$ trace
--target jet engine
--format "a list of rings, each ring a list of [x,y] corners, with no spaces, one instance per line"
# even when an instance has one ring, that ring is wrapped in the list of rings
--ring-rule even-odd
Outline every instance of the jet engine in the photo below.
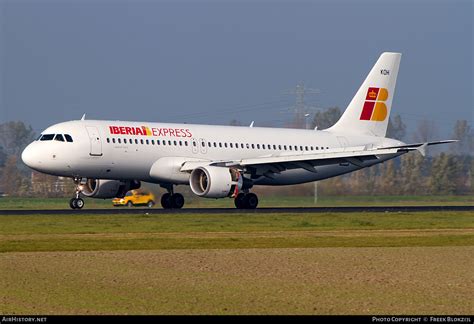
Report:
[[[86,183],[82,185],[82,190],[81,192],[84,196],[94,198],[100,198],[105,199],[118,197],[120,198],[124,197],[126,193],[130,190],[136,189],[140,188],[140,182],[135,180],[129,180],[125,181],[115,180],[93,179],[88,179]]]
[[[199,196],[209,198],[217,198],[230,197],[238,193],[239,190],[242,189],[243,183],[243,178],[238,170],[230,168],[211,166],[207,166],[203,167],[198,167],[192,171],[189,180],[190,186],[193,193]]]

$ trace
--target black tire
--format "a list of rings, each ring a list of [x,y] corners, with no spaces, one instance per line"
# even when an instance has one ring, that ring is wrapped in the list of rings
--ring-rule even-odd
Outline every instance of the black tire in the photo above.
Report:
[[[155,202],[151,200],[149,202],[148,200],[147,206],[148,208],[152,208],[154,206]]]
[[[128,208],[133,207],[133,205],[132,201],[128,201],[126,205],[128,206],[126,207],[130,207]]]
[[[239,193],[234,199],[234,203],[236,208],[238,209],[242,209],[245,208],[244,200],[245,198],[245,194],[243,193]]]
[[[166,193],[162,195],[161,200],[161,204],[164,209],[170,209],[172,208],[172,204],[171,195],[168,193]]]
[[[183,195],[178,193],[176,193],[171,196],[172,208],[179,209],[181,209],[184,205],[185,200],[184,199]]]
[[[76,199],[74,200],[76,200],[75,205],[76,203],[76,208],[78,209],[82,209],[84,206],[84,200],[80,198]]]
[[[258,203],[258,198],[256,194],[250,193],[246,195],[245,196],[244,200],[245,208],[248,209],[254,209],[257,207]]]
[[[71,198],[69,202],[69,205],[71,209],[76,209],[77,207],[76,203],[76,199],[75,198]]]

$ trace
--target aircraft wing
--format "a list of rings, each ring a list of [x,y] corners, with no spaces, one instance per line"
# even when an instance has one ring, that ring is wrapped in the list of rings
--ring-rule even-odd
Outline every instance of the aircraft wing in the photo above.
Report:
[[[351,163],[357,165],[362,166],[364,161],[373,160],[377,160],[380,156],[388,154],[400,154],[400,149],[394,148],[383,150],[374,149],[368,150],[356,149],[358,150],[350,150],[347,147],[345,150],[341,149],[337,150],[328,150],[323,153],[303,152],[300,154],[270,155],[253,158],[229,161],[211,161],[204,163],[201,161],[193,161],[185,162],[181,168],[181,172],[189,172],[200,166],[206,165],[210,165],[226,167],[235,167],[239,169],[249,168],[253,168],[257,174],[266,175],[273,173],[277,173],[287,169],[302,168],[312,172],[316,172],[315,166],[328,165],[342,163]]]
[[[412,150],[418,150],[424,157],[426,154],[426,147],[428,146],[442,144],[457,142],[459,141],[457,140],[444,140],[442,141],[427,142],[421,143],[407,144],[399,146],[395,146],[380,148],[381,149],[394,149],[392,148],[400,149],[404,149],[409,151]]]
[[[408,152],[412,150],[417,150],[424,155],[426,146],[440,144],[456,142],[452,140],[443,141],[409,144],[397,146],[372,148],[368,149],[364,146],[343,148],[326,150],[318,153],[310,152],[302,152],[299,154],[294,154],[297,152],[288,152],[278,155],[269,155],[253,158],[229,161],[209,161],[204,163],[201,161],[193,161],[185,162],[181,168],[181,172],[190,172],[197,167],[205,165],[210,165],[226,167],[235,167],[239,169],[251,169],[257,175],[263,175],[271,178],[273,174],[289,169],[296,169],[300,168],[317,173],[316,166],[330,165],[344,163],[349,163],[360,167],[367,166],[364,162],[375,161],[386,155],[400,155]]]

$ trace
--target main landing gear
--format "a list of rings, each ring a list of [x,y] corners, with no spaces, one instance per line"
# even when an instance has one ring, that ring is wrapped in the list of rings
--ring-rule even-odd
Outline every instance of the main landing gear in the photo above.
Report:
[[[75,195],[75,197],[71,198],[69,202],[70,208],[73,209],[82,209],[84,206],[84,201],[80,196],[81,190],[82,192],[81,183],[82,179],[80,178],[75,178],[73,179],[76,186]]]
[[[179,193],[174,193],[173,188],[172,186],[161,186],[168,190],[168,192],[162,195],[161,200],[161,204],[164,209],[181,209],[183,206],[185,201],[183,195]]]
[[[237,209],[254,209],[257,207],[258,203],[258,198],[256,194],[252,193],[240,193],[235,197],[234,202]]]

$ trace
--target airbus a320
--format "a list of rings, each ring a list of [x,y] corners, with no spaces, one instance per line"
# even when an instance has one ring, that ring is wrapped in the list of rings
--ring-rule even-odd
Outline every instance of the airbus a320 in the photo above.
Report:
[[[341,175],[375,165],[414,150],[424,153],[427,146],[452,142],[452,140],[410,144],[385,137],[401,58],[401,54],[385,52],[381,55],[340,118],[334,126],[324,130],[309,130],[278,128],[201,125],[145,122],[111,121],[81,119],[52,125],[41,133],[37,140],[28,145],[22,153],[22,159],[26,165],[35,170],[52,175],[72,178],[76,186],[75,195],[70,201],[70,208],[79,209],[84,206],[84,197],[105,199],[124,196],[127,191],[139,188],[142,182],[156,183],[168,191],[160,197],[163,208],[183,208],[184,196],[174,190],[177,185],[189,185],[193,193],[204,198],[233,198],[237,209],[255,209],[258,204],[258,197],[250,190],[255,186],[262,185],[281,186],[317,181]]]

